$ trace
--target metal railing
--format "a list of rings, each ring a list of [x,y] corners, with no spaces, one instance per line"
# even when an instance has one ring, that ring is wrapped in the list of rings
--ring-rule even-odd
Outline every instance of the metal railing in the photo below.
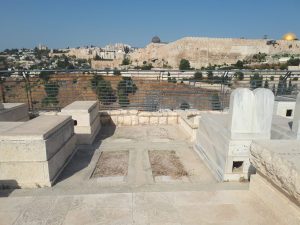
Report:
[[[195,71],[176,71],[172,70],[148,71],[120,71],[121,75],[115,71],[109,70],[68,70],[59,71],[43,70],[41,71],[19,71],[15,72],[7,71],[0,71],[1,80],[0,85],[0,99],[4,102],[20,102],[27,103],[30,111],[49,110],[59,110],[74,101],[81,100],[99,100],[100,104],[100,109],[112,109],[127,108],[151,111],[155,111],[161,109],[183,109],[192,108],[200,110],[222,110],[229,106],[229,98],[232,91],[239,87],[247,87],[253,89],[260,87],[270,88],[276,96],[286,96],[290,99],[293,99],[299,91],[300,83],[300,71],[275,71],[271,70],[255,71],[236,70],[232,71],[202,71],[195,76]]]

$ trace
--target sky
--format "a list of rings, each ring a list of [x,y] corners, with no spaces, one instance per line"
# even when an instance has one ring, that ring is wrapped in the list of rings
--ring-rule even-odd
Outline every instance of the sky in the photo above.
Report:
[[[0,50],[8,48],[33,48],[40,43],[52,48],[75,47],[89,45],[103,46],[107,44],[120,42],[129,44],[135,47],[144,47],[150,42],[153,36],[157,35],[165,42],[170,42],[188,36],[248,38],[261,38],[265,35],[273,39],[280,39],[284,33],[293,32],[300,37],[300,0],[177,0],[46,0],[1,0],[0,23]]]

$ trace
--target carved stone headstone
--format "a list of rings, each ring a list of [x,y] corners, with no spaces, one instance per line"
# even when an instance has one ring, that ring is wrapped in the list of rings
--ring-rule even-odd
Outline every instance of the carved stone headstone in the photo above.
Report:
[[[300,124],[299,125],[300,117],[300,93],[297,95],[295,108],[294,113],[292,128],[292,131],[297,134],[300,132],[299,130]]]
[[[254,115],[253,110],[255,106],[255,97],[252,91],[248,89],[244,88],[238,88],[232,92],[230,98],[230,107],[229,111],[230,117],[229,124],[229,128],[231,132],[232,138],[234,138],[235,134],[245,134],[252,133],[253,127],[253,117]]]
[[[272,118],[274,103],[274,94],[270,90],[262,88],[255,89],[253,92],[246,88],[238,88],[232,92],[230,99],[230,121],[229,128],[231,132],[231,138],[236,139],[269,139],[271,135],[271,130]]]
[[[265,138],[269,139],[271,135],[272,118],[273,114],[274,102],[274,95],[272,91],[268,89],[262,88],[258,88],[253,91],[255,98],[254,116],[253,119],[253,133],[256,133],[260,135],[260,138]]]

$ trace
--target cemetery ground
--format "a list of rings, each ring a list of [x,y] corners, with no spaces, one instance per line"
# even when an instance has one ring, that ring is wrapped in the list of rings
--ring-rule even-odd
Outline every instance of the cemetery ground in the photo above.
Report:
[[[0,196],[8,196],[8,198],[0,198],[0,225],[7,224],[81,224],[105,224],[120,225],[135,224],[139,225],[150,224],[189,225],[200,224],[283,224],[281,218],[274,213],[270,208],[266,207],[254,193],[248,191],[249,183],[231,182],[218,183],[204,163],[193,149],[193,145],[190,141],[188,136],[175,125],[163,125],[161,126],[131,126],[125,127],[103,126],[93,145],[80,145],[75,155],[60,176],[54,186],[50,188],[2,190]],[[164,162],[168,162],[168,166],[163,166]]]

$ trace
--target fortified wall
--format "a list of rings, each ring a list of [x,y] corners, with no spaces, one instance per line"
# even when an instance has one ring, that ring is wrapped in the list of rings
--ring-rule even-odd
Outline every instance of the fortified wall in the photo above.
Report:
[[[244,39],[222,38],[211,38],[191,37],[187,37],[167,44],[161,43],[152,43],[145,47],[130,54],[131,61],[139,64],[140,66],[145,61],[150,62],[155,66],[159,67],[166,66],[170,66],[174,68],[178,68],[180,60],[184,58],[190,61],[192,67],[196,68],[200,68],[203,66],[207,66],[210,64],[214,65],[230,64],[236,63],[237,60],[242,60],[250,56],[260,52],[270,55],[289,53],[290,54],[300,54],[300,41],[293,41],[277,40],[275,44],[267,45],[267,40],[261,39]]]

